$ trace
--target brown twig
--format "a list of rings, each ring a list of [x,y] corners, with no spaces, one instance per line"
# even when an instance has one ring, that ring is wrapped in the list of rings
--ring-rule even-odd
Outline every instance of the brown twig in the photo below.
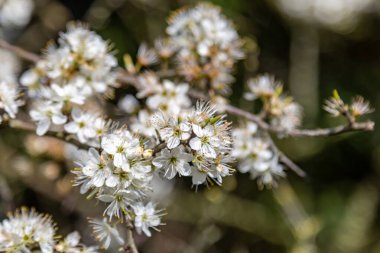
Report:
[[[285,137],[319,137],[339,135],[340,134],[349,132],[366,131],[373,131],[374,127],[374,122],[370,121],[364,122],[355,122],[344,125],[329,128],[307,129],[295,129],[288,131],[281,128],[275,127],[270,125],[258,116],[254,114],[234,106],[227,104],[223,106],[224,111],[232,115],[239,116],[247,120],[255,123],[262,129],[272,133],[278,134]],[[119,72],[118,80],[122,82],[130,84],[134,87],[138,88],[138,81],[136,77],[129,74],[124,72]],[[203,93],[195,90],[190,90],[189,95],[194,98],[206,100],[210,98]]]
[[[295,129],[288,131],[283,130],[283,129],[271,126],[259,117],[251,113],[236,107],[229,105],[224,106],[225,111],[231,114],[242,117],[257,124],[260,128],[267,131],[285,136],[296,137],[315,137],[332,136],[337,135],[348,132],[365,131],[373,131],[374,127],[374,122],[370,121],[364,122],[354,122],[346,125],[342,125],[334,127],[329,128],[307,129]]]
[[[280,162],[281,162],[286,165],[289,169],[296,173],[298,176],[302,177],[306,177],[306,173],[296,164],[289,158],[285,155],[285,154],[281,153],[279,155]]]
[[[65,133],[51,130],[50,130],[43,136],[48,136],[60,139],[63,141],[70,143],[80,148],[88,148],[89,146],[85,144],[80,142],[77,140],[72,138],[72,136]],[[35,132],[36,128],[34,124],[24,121],[17,119],[12,119],[8,121],[8,123],[9,127],[30,132]]]
[[[40,56],[31,52],[25,50],[21,48],[10,44],[4,40],[2,39],[0,39],[0,47],[4,49],[8,50],[12,52],[21,58],[25,59],[32,62],[36,62],[40,60]]]
[[[127,230],[127,244],[124,249],[126,253],[139,253],[136,245],[135,242],[133,235],[133,228],[131,225]]]
[[[356,122],[346,125],[342,125],[335,127],[330,128],[308,129],[296,129],[288,131],[280,128],[274,127],[270,125],[258,116],[237,107],[230,105],[224,105],[224,109],[226,112],[236,116],[239,116],[255,123],[262,129],[272,133],[279,134],[283,136],[294,137],[309,137],[330,136],[337,135],[348,132],[365,131],[373,131],[374,127],[374,122],[370,121],[361,123]],[[5,41],[0,38],[0,47],[9,50],[13,52],[20,57],[30,61],[35,62],[41,58],[37,55],[16,46],[11,45]],[[135,76],[124,71],[120,71],[117,79],[121,82],[126,83],[138,88],[138,82]],[[193,90],[189,92],[189,95],[195,98],[202,99],[208,99],[208,97],[203,93]],[[174,73],[170,73],[168,75],[170,76]]]
[[[296,129],[289,131],[285,131],[282,129],[271,126],[259,117],[249,112],[231,105],[224,105],[224,110],[228,113],[233,115],[242,117],[257,124],[261,129],[266,130],[273,133],[280,134],[285,136],[298,137],[308,137],[329,136],[338,135],[342,133],[358,131],[372,131],[374,128],[374,122],[370,121],[361,123],[354,122],[347,125],[343,125],[335,127],[330,128],[310,129]],[[11,51],[17,55],[27,60],[35,62],[41,58],[37,55],[16,46],[11,45],[4,40],[0,39],[0,47]],[[125,72],[126,71],[121,71],[118,76],[118,80],[122,82],[127,83],[135,87],[138,87],[138,82],[135,76]],[[207,95],[206,97],[202,92],[192,91],[188,93],[191,96],[200,99],[207,99]],[[170,77],[172,74],[170,72]]]
[[[274,151],[278,154],[279,160],[279,161],[285,165],[291,170],[299,176],[302,177],[306,177],[306,173],[296,164],[282,152],[281,151],[277,146],[270,135],[268,134],[266,134],[267,137]]]

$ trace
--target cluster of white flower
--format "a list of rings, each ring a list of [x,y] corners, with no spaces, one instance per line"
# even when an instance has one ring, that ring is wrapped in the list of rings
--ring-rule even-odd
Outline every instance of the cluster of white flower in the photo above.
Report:
[[[75,104],[83,104],[84,99],[96,93],[105,93],[107,89],[115,84],[116,76],[112,70],[117,64],[117,60],[110,52],[110,45],[97,34],[91,31],[82,24],[73,23],[68,26],[67,32],[60,35],[58,46],[52,45],[48,46],[45,56],[37,63],[35,67],[24,73],[20,80],[22,84],[32,90],[39,89],[50,89],[49,95],[52,95],[51,100],[56,100],[62,102],[71,102]]]
[[[110,45],[99,36],[81,24],[70,24],[66,33],[61,33],[57,44],[48,46],[44,56],[20,77],[20,82],[26,89],[29,114],[36,127],[37,135],[59,133],[55,135],[85,149],[72,148],[78,168],[73,169],[75,187],[80,185],[80,192],[104,204],[103,220],[90,220],[95,235],[104,248],[109,248],[113,239],[122,246],[125,242],[118,228],[122,224],[148,236],[162,224],[161,217],[163,213],[152,201],[159,187],[154,188],[153,179],[158,178],[166,183],[177,177],[191,177],[193,186],[213,184],[221,185],[225,177],[232,174],[235,161],[240,172],[248,173],[258,182],[259,188],[276,186],[278,178],[285,177],[283,165],[286,161],[269,136],[268,131],[290,133],[301,124],[302,108],[292,98],[283,93],[283,85],[267,74],[248,81],[249,92],[244,95],[247,100],[261,100],[261,111],[257,117],[231,106],[227,111],[253,119],[262,120],[263,131],[256,124],[247,122],[231,131],[231,123],[225,120],[225,115],[216,115],[216,107],[227,102],[225,95],[234,79],[231,73],[237,60],[244,58],[241,40],[232,23],[221,12],[220,8],[206,3],[199,3],[193,8],[181,9],[170,17],[167,29],[168,38],[155,40],[153,49],[142,43],[137,52],[136,61],[128,54],[124,56],[125,72],[113,71],[118,62],[110,50]],[[97,247],[87,247],[80,243],[80,235],[75,232],[58,242],[51,217],[38,214],[33,210],[21,209],[0,224],[0,251],[23,253],[37,252],[96,253]],[[17,63],[0,50],[0,58],[5,64],[0,70],[0,120],[14,117],[23,103],[16,83]],[[356,118],[372,111],[369,103],[360,97],[355,98],[350,105],[344,103],[336,92],[326,103],[325,109],[334,116],[344,115],[354,124]],[[129,94],[118,101],[119,110],[103,98],[116,86],[117,79],[133,84],[137,92],[136,96]],[[10,20],[3,12],[10,3],[15,4],[25,0],[0,0],[0,25]],[[194,108],[190,96],[210,98],[211,103],[198,102]],[[113,118],[104,112],[116,113],[124,110],[128,116],[120,119]],[[196,90],[189,90],[191,85],[196,85]],[[106,110],[101,109],[107,104]]]
[[[109,47],[108,43],[95,33],[89,30],[85,26],[78,24],[70,24],[66,33],[62,33],[59,40],[59,46],[49,46],[46,53],[45,57],[38,62],[35,67],[25,72],[20,79],[21,84],[27,87],[29,96],[35,98],[34,108],[31,111],[31,118],[38,123],[37,134],[42,135],[46,133],[53,122],[56,125],[61,125],[66,122],[74,105],[79,106],[85,104],[86,99],[97,93],[101,94],[105,94],[109,88],[115,84],[116,76],[112,69],[116,66],[117,62],[115,57],[109,51]],[[105,121],[95,115],[83,114],[73,111],[72,114],[73,121],[64,127],[70,133],[75,133],[81,142],[85,142],[89,139],[93,139],[99,134],[93,129],[80,125],[81,121],[87,124],[96,122],[96,128],[102,128],[106,125]]]
[[[233,170],[229,164],[231,162],[230,155],[231,144],[230,129],[230,123],[225,121],[223,116],[216,116],[214,108],[207,103],[198,102],[196,107],[187,113],[180,116],[174,117],[161,112],[155,114],[152,124],[156,129],[159,134],[159,139],[165,140],[166,146],[153,160],[153,164],[163,172],[164,176],[170,179],[174,177],[177,173],[181,176],[192,176],[192,181],[194,185],[206,184],[209,177],[219,184],[222,184],[222,178],[231,174]]]
[[[232,83],[235,78],[230,74],[236,60],[244,58],[244,53],[242,50],[242,42],[232,23],[222,14],[220,8],[208,3],[200,3],[193,8],[177,10],[169,19],[169,25],[167,28],[167,33],[172,43],[178,50],[178,64],[180,73],[190,81],[202,79],[210,83],[212,89],[223,92],[228,91],[228,84]]]
[[[17,75],[19,71],[19,62],[15,55],[5,50],[0,49],[0,60],[2,63],[0,70],[0,123],[4,120],[11,118],[15,118],[20,106],[24,105],[24,101],[21,98],[21,94],[17,82]],[[4,29],[9,28],[13,29],[16,27],[22,27],[28,23],[33,9],[33,0],[0,0],[0,27]],[[5,35],[4,31],[2,31],[1,37]]]
[[[73,172],[76,174],[76,184],[81,185],[81,193],[85,193],[91,190],[91,195],[96,193],[98,198],[104,202],[110,203],[106,211],[110,218],[116,216],[123,219],[123,210],[131,203],[142,197],[146,191],[150,190],[149,183],[151,179],[152,169],[148,162],[144,162],[143,151],[143,147],[141,146],[140,139],[134,136],[127,129],[119,129],[103,137],[101,145],[101,154],[92,147],[81,155],[82,160],[77,162],[80,167]]]
[[[277,177],[284,177],[285,175],[283,166],[279,162],[278,154],[273,149],[269,140],[263,136],[261,136],[255,123],[248,122],[242,128],[236,128],[232,131],[233,141],[233,145],[232,156],[238,160],[238,168],[241,173],[250,173],[252,179],[258,179],[258,184],[261,189],[264,185],[268,187],[275,186],[277,185],[276,180]]]
[[[111,221],[114,217],[118,220],[125,220],[135,219],[135,226],[137,230],[142,226],[142,231],[150,236],[148,228],[157,226],[161,223],[159,214],[157,214],[152,204],[148,205],[148,209],[141,219],[141,210],[142,200],[146,198],[148,192],[152,190],[150,184],[153,177],[153,172],[151,162],[152,150],[146,147],[146,143],[139,137],[133,134],[123,127],[103,134],[101,138],[100,152],[91,147],[88,151],[81,151],[80,159],[78,162],[79,167],[73,171],[76,175],[76,180],[75,185],[81,185],[81,193],[85,193],[89,192],[89,196],[94,196],[102,202],[109,204],[103,213],[108,216]],[[108,238],[108,236],[102,235],[97,236],[103,238]],[[109,245],[108,239],[105,239],[105,245]],[[107,231],[112,232],[109,228]]]
[[[161,225],[161,217],[162,215],[161,210],[157,210],[154,204],[150,202],[145,205],[141,202],[135,202],[131,207],[129,211],[129,215],[134,221],[133,225],[138,233],[140,234],[143,232],[146,236],[151,237],[151,233],[150,228],[158,231],[157,226]],[[93,219],[89,219],[90,224],[93,230],[93,234],[94,234],[97,240],[101,242],[104,249],[108,249],[112,241],[116,241],[118,245],[123,245],[125,242],[121,233],[118,228],[119,222],[110,223],[110,221],[105,218],[101,220]]]
[[[186,83],[176,83],[166,79],[160,82],[159,77],[155,74],[151,72],[147,72],[139,75],[138,78],[138,89],[137,98],[140,99],[146,99],[146,108],[139,108],[137,99],[132,95],[128,95],[122,99],[119,105],[124,111],[131,113],[138,111],[137,117],[130,117],[131,124],[130,127],[133,132],[149,137],[156,137],[156,132],[151,123],[155,112],[161,111],[169,115],[177,116],[189,109],[191,105],[191,101],[188,95],[189,85]]]
[[[94,246],[87,246],[79,242],[81,238],[80,235],[77,231],[74,231],[66,236],[63,240],[57,243],[54,248],[57,253],[98,253],[98,247]]]
[[[3,27],[20,27],[24,26],[29,22],[34,6],[33,0],[0,0],[0,25]]]
[[[102,117],[95,113],[84,112],[77,108],[73,108],[71,115],[71,121],[64,125],[64,129],[67,133],[74,134],[81,143],[85,143],[89,145],[97,147],[100,145],[101,137],[111,129],[115,127],[111,125],[111,121],[107,121]]]
[[[330,98],[325,101],[324,109],[334,117],[343,116],[347,118],[352,124],[357,118],[370,113],[374,111],[369,102],[364,99],[363,97],[357,96],[352,99],[351,104],[346,104],[341,98],[336,89],[335,91],[334,89],[333,94]]]
[[[279,82],[275,80],[273,76],[267,75],[262,75],[248,81],[249,92],[245,93],[245,99],[250,100],[261,99],[263,106],[263,114],[270,122],[272,126],[277,127],[282,130],[289,131],[296,128],[301,125],[302,119],[302,115],[303,111],[301,106],[298,103],[294,102],[292,97],[283,94],[283,85]]]
[[[180,110],[188,108],[191,106],[191,102],[188,96],[189,85],[186,83],[175,83],[171,81],[166,79],[161,82],[155,73],[148,72],[140,75],[138,81],[139,79],[139,91],[137,94],[137,98],[147,98],[146,103],[148,109],[154,112],[159,110],[172,115],[177,115],[182,111]]]
[[[11,118],[15,118],[16,115],[20,106],[25,103],[21,100],[21,94],[18,87],[16,80],[16,76],[19,67],[19,63],[14,55],[4,50],[0,50],[0,59],[3,64],[0,70],[0,124],[4,119]]]
[[[50,216],[37,213],[34,209],[29,210],[26,208],[20,208],[22,209],[16,210],[14,214],[9,214],[8,219],[4,219],[0,224],[0,251],[3,252],[26,253],[34,252],[51,253],[56,252],[69,253],[97,253],[97,247],[87,247],[84,245],[79,243],[80,237],[78,233],[74,232],[70,234],[61,242],[56,242],[55,226]]]
[[[20,93],[17,86],[16,86],[11,83],[6,82],[4,81],[0,81],[0,123],[2,122],[3,118],[8,118],[6,117],[15,118],[16,115],[20,106],[24,104],[24,103],[20,98]]]
[[[50,129],[52,124],[59,126],[69,121],[63,128],[67,133],[72,134],[82,143],[97,147],[99,146],[101,136],[109,130],[111,126],[111,122],[106,120],[102,117],[95,113],[85,112],[76,107],[73,108],[69,117],[62,113],[63,104],[50,101],[38,101],[30,112],[30,115],[33,121],[37,122],[36,134],[42,136]]]

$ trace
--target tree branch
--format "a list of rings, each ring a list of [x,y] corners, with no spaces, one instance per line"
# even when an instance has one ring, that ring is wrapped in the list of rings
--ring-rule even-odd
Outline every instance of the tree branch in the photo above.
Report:
[[[224,109],[227,113],[244,118],[249,121],[256,123],[260,128],[269,132],[289,137],[309,137],[332,136],[348,132],[367,131],[373,131],[374,127],[374,121],[369,121],[360,123],[356,122],[346,125],[342,125],[330,128],[308,129],[296,129],[288,131],[270,125],[259,117],[247,111],[231,105],[224,105]],[[0,47],[11,51],[20,57],[30,61],[35,62],[39,60],[39,56],[16,46],[11,45],[0,38]],[[138,80],[135,76],[124,71],[120,71],[118,77],[119,82],[127,83],[137,88],[138,88]],[[191,97],[199,99],[209,99],[203,92],[192,90],[188,92]]]
[[[284,164],[291,170],[299,176],[302,177],[306,177],[306,173],[296,164],[289,158],[284,154],[281,152],[279,155],[280,162],[282,162]]]
[[[127,245],[125,247],[125,252],[128,253],[139,253],[136,245],[134,240],[132,227],[130,226],[128,226],[127,233]]]
[[[8,50],[12,52],[21,58],[32,62],[36,62],[40,60],[41,59],[39,55],[33,53],[25,50],[21,48],[10,44],[4,40],[2,39],[0,39],[0,47],[6,50]]]
[[[75,139],[71,138],[72,136],[65,133],[66,132],[61,132],[50,130],[44,134],[46,135],[40,137],[42,137],[47,136],[57,138],[61,140],[72,144],[80,148],[88,148],[89,146],[83,143],[82,143]],[[17,119],[11,119],[7,122],[10,128],[22,130],[35,133],[36,129],[35,125],[32,123],[27,122]]]
[[[277,146],[270,135],[268,134],[266,135],[270,143],[270,144],[274,150],[278,155],[279,159],[279,161],[285,165],[291,170],[299,176],[302,177],[306,177],[306,173],[296,164],[281,151]]]
[[[328,128],[306,129],[295,129],[288,131],[281,128],[271,126],[266,122],[258,116],[254,114],[234,106],[227,104],[221,108],[226,112],[232,115],[239,116],[249,121],[256,123],[260,128],[269,132],[285,136],[286,137],[317,137],[332,136],[341,134],[349,132],[368,131],[373,131],[375,125],[373,121],[361,122],[354,122],[346,125],[342,125],[334,127]],[[138,81],[136,77],[130,74],[124,72],[119,72],[118,80],[122,82],[127,83],[134,87],[138,89],[139,88]],[[194,98],[206,100],[209,99],[207,95],[199,91],[194,90],[190,90],[189,95]]]
[[[342,125],[334,127],[329,128],[307,129],[295,129],[288,131],[275,127],[271,126],[267,123],[257,116],[251,113],[230,105],[225,105],[224,107],[225,111],[231,114],[242,117],[257,124],[261,129],[269,131],[269,132],[292,137],[315,137],[332,136],[337,135],[348,132],[367,131],[373,131],[375,125],[373,121],[361,122],[354,122],[346,125]]]

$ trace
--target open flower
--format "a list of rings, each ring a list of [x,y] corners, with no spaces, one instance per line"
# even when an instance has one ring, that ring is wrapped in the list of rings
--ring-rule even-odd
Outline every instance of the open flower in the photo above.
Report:
[[[171,179],[175,177],[177,173],[181,176],[189,176],[191,173],[191,167],[188,163],[192,161],[192,155],[185,152],[183,146],[179,146],[171,150],[167,149],[162,150],[156,157],[152,162],[154,166],[163,170],[164,170],[164,176],[169,179]]]
[[[106,154],[99,155],[95,148],[90,148],[88,152],[88,160],[82,169],[84,175],[91,179],[89,183],[90,184],[96,187],[101,187],[105,184],[108,186],[112,187],[112,180],[110,180],[112,172],[112,162]]]
[[[170,118],[167,125],[159,130],[159,132],[162,138],[166,141],[167,145],[168,148],[171,149],[175,148],[179,145],[180,145],[181,140],[186,140],[190,138],[191,128],[190,124],[186,122],[179,122],[174,119],[175,118]]]
[[[0,85],[0,109],[2,109],[8,114],[10,118],[15,118],[16,115],[20,106],[24,104],[24,103],[20,98],[20,94],[18,90],[16,85],[11,84],[1,80]],[[0,123],[1,121],[1,114],[0,116]]]
[[[0,224],[0,252],[30,252],[29,249],[37,249],[43,253],[49,253],[53,252],[55,231],[53,222],[50,216],[39,214],[33,209],[29,210],[26,208],[22,208],[14,213],[9,215],[8,219],[3,220]]]
[[[216,149],[220,147],[221,143],[219,138],[216,135],[213,126],[209,125],[203,128],[201,126],[197,125],[193,125],[193,130],[196,135],[196,137],[192,138],[189,143],[190,147],[194,150],[199,151],[199,152],[207,157],[212,158],[216,158]]]
[[[77,134],[76,135],[81,143],[85,143],[90,139],[96,137],[96,131],[92,125],[94,120],[95,120],[95,116],[92,114],[83,112],[79,109],[75,108],[72,111],[72,119],[74,120],[68,123],[64,126],[66,132],[73,134]]]
[[[38,104],[35,108],[30,111],[30,115],[32,119],[32,120],[37,122],[37,130],[36,128],[37,135],[43,135],[49,130],[51,123],[58,125],[62,125],[63,124],[67,121],[67,117],[66,116],[62,114],[62,108],[63,104],[61,103],[45,102]]]
[[[115,216],[117,218],[122,220],[128,206],[134,202],[137,198],[138,196],[136,192],[135,191],[123,190],[119,190],[111,194],[102,194],[97,197],[100,201],[104,202],[109,204],[103,213],[108,215],[110,219]]]
[[[133,210],[135,215],[134,222],[135,227],[138,233],[144,232],[146,236],[150,237],[151,235],[150,228],[157,229],[155,228],[161,224],[161,221],[160,216],[157,212],[153,203],[149,202],[148,204],[144,205],[144,204],[140,202],[133,205]]]
[[[105,135],[102,139],[101,146],[107,154],[113,155],[113,164],[117,167],[121,168],[125,171],[130,171],[130,165],[129,160],[136,156],[139,153],[140,149],[139,143],[140,145],[139,139],[132,135],[129,131],[125,130],[119,130],[112,133]]]
[[[374,110],[375,109],[371,108],[370,103],[360,96],[356,96],[353,100],[350,106],[351,112],[354,117],[358,117],[362,116],[366,114],[372,113]]]
[[[282,85],[274,79],[274,77],[270,75],[266,74],[248,80],[248,84],[249,92],[245,93],[244,96],[247,100],[253,100],[257,98],[268,98],[274,95],[276,91],[276,89],[281,89]]]
[[[119,232],[116,226],[109,223],[108,222],[106,218],[102,219],[104,220],[90,219],[89,221],[93,230],[93,234],[94,234],[97,240],[101,242],[104,249],[108,249],[111,243],[112,239],[115,239],[116,241],[119,245],[123,245],[124,241]]]

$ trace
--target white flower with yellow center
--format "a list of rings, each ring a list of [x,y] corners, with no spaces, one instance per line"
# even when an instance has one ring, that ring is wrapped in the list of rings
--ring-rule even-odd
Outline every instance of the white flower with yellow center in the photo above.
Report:
[[[201,126],[193,124],[192,129],[196,136],[190,140],[189,144],[192,149],[197,151],[209,158],[216,158],[217,153],[216,150],[220,147],[221,143],[220,139],[216,136],[216,133],[214,128],[212,125],[208,125],[202,128]]]
[[[167,149],[162,150],[152,161],[153,165],[160,169],[164,171],[164,177],[171,179],[175,177],[177,173],[181,176],[189,176],[191,173],[191,167],[188,163],[192,161],[192,155],[185,152],[183,146],[179,146],[171,150]]]

